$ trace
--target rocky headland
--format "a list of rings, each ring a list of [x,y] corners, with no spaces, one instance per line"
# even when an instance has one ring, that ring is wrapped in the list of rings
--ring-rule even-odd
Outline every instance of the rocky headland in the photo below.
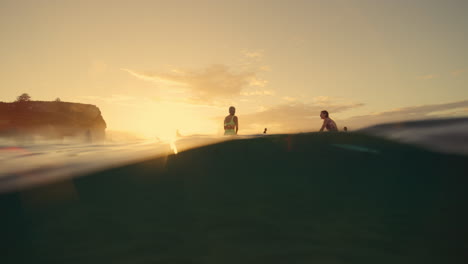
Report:
[[[18,101],[10,103],[0,102],[0,137],[18,140],[25,139],[59,139],[70,138],[87,141],[96,141],[103,140],[105,136],[106,123],[101,114],[99,108],[94,105],[56,101],[51,102],[39,101]]]

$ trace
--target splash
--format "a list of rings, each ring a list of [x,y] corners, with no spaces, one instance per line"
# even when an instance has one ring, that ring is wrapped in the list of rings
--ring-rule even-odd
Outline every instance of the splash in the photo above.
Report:
[[[174,154],[178,154],[178,150],[176,144],[175,145],[176,140],[174,139],[170,141],[170,145],[171,149],[174,153]]]

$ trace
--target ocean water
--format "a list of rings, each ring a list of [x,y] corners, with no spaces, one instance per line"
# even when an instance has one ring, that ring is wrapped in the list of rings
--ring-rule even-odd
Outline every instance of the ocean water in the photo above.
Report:
[[[4,142],[0,146],[0,192],[8,191],[13,189],[31,185],[38,184],[54,179],[66,178],[72,176],[81,175],[101,169],[123,165],[156,155],[160,155],[169,151],[168,144],[159,143],[147,141],[139,141],[137,142],[111,143],[92,144],[60,143],[54,143],[46,142],[31,144],[19,144]]]
[[[141,140],[110,142],[99,142],[92,144],[72,142],[37,141],[33,143],[20,143],[4,140],[0,142],[0,193],[42,184],[55,180],[77,177],[96,171],[122,166],[154,157],[166,156],[178,152],[178,149],[183,150],[226,140],[226,138],[199,136],[169,141],[153,140]]]
[[[468,191],[468,156],[457,151],[461,148],[438,150],[429,142],[414,144],[363,131],[355,133],[313,133],[222,138],[182,138],[175,142],[137,142],[121,144],[85,145],[24,146],[17,149],[12,146],[2,154],[0,186],[5,187],[0,195],[0,263],[340,263],[468,263]],[[43,179],[39,183],[22,182],[21,178]]]
[[[423,120],[399,122],[378,125],[359,130],[359,132],[380,137],[391,139],[397,141],[416,145],[431,150],[442,153],[468,155],[468,118],[462,118],[443,119],[427,120]]]

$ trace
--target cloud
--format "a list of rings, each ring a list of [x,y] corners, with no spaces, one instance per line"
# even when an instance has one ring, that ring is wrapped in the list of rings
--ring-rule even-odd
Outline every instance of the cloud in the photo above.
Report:
[[[460,75],[466,72],[468,72],[468,68],[463,68],[465,69],[460,69],[456,70],[451,73],[453,77],[454,75],[455,77]]]
[[[448,109],[446,110],[429,113],[428,116],[437,117],[444,117],[451,118],[455,117],[468,116],[468,107],[466,108],[462,108]]]
[[[90,101],[94,101],[103,102],[111,104],[129,107],[139,108],[143,107],[141,103],[146,103],[150,102],[150,100],[146,98],[139,98],[131,96],[120,94],[112,94],[112,95],[104,97],[105,96],[78,96],[78,101],[84,101],[82,100]]]
[[[286,96],[281,98],[286,101],[292,102],[297,100],[297,98]]]
[[[317,96],[312,99],[315,104],[323,105],[326,104],[331,103],[329,102],[333,99],[331,97],[327,96]]]
[[[254,90],[252,91],[243,91],[242,90],[241,95],[246,96],[253,96],[258,95],[256,96],[263,95],[274,95],[275,93],[274,91],[266,90]]]
[[[242,50],[240,55],[243,55],[238,58],[237,67],[240,67],[238,68],[258,72],[266,72],[271,71],[271,67],[263,62],[265,56],[263,50],[256,50],[250,51],[246,50]]]
[[[434,79],[439,77],[439,75],[433,74],[430,74],[426,75],[418,76],[417,79],[422,80],[427,80]]]
[[[253,59],[260,59],[264,56],[264,52],[263,50],[255,51],[247,51],[245,50],[242,52],[245,57]]]
[[[322,105],[318,105],[314,103],[303,103],[297,102],[290,104],[282,104],[267,108],[262,107],[258,112],[244,115],[239,114],[239,120],[243,133],[260,133],[266,127],[272,133],[302,132],[319,130],[322,122],[319,116],[321,111],[325,109],[331,113],[331,115],[359,107],[364,105],[361,103],[353,103],[331,104],[327,105],[326,108]]]
[[[266,80],[261,79],[257,78],[256,79],[255,77],[251,79],[249,84],[250,86],[254,86],[265,87],[268,83],[268,81]]]
[[[164,73],[142,73],[127,69],[121,69],[138,78],[143,80],[174,85],[187,91],[192,101],[211,104],[217,99],[220,100],[240,95],[242,90],[250,86],[258,86],[262,87],[267,84],[267,80],[262,80],[256,77],[256,73],[252,71],[235,72],[226,65],[216,64],[200,70],[174,70]]]
[[[225,100],[213,100],[208,103],[200,98],[194,97],[169,96],[165,96],[167,97],[153,97],[152,99],[154,102],[163,103],[177,104],[182,106],[186,106],[202,108],[210,108],[225,109],[226,105],[230,104],[230,102],[226,102]]]
[[[260,69],[258,70],[267,72],[271,71],[271,67],[267,65],[263,65],[258,68]]]
[[[395,109],[387,111],[366,115],[356,116],[340,121],[343,126],[353,127],[355,129],[361,128],[381,123],[396,122],[400,121],[417,120],[437,118],[444,117],[448,117],[449,114],[456,115],[463,115],[467,113],[463,109],[468,108],[468,100],[467,100],[453,102],[440,104],[436,104],[413,106]]]
[[[165,78],[160,75],[151,73],[141,73],[128,69],[122,68],[121,70],[127,72],[133,76],[137,78],[142,80],[149,81],[161,84],[172,85],[184,85],[184,83],[168,79]],[[178,72],[174,70],[173,70],[173,72]]]

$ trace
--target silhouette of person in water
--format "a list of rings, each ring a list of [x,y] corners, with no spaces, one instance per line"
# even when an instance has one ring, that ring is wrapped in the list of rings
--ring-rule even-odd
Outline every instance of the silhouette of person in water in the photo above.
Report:
[[[344,132],[347,132],[348,130],[348,128],[346,126],[343,128]]]
[[[235,107],[231,106],[230,108],[229,106],[229,115],[225,117],[224,122],[224,128],[225,132],[224,135],[237,135],[238,129],[239,129],[239,125],[237,116],[235,116]]]
[[[266,134],[267,132],[267,128],[265,128],[263,133]]]
[[[328,111],[324,110],[322,112],[321,110],[320,116],[324,121],[322,126],[320,130],[321,133],[324,129],[325,129],[329,131],[338,131],[336,124],[330,117],[329,119],[329,115]]]

